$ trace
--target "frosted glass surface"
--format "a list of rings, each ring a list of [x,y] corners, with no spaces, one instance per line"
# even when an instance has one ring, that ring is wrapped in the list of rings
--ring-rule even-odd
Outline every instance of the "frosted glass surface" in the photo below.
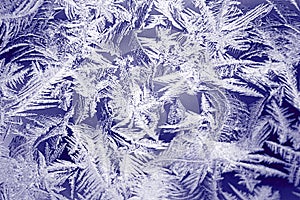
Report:
[[[299,71],[300,51],[300,2],[296,0],[0,0],[0,200],[281,200],[300,200],[300,112]]]

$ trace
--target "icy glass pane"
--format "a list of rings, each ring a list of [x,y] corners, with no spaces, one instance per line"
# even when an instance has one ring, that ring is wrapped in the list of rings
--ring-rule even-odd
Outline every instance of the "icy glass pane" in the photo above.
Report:
[[[300,69],[300,2],[296,0],[0,0],[0,200],[241,200],[300,200],[300,91],[299,79]]]

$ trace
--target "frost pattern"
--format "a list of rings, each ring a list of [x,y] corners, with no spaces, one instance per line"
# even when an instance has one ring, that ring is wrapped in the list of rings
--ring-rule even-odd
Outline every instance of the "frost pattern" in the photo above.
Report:
[[[0,8],[0,200],[110,200],[220,200],[300,199],[300,94],[299,90],[300,32],[300,6],[298,0],[266,0],[256,1],[234,0],[20,0],[1,0]]]

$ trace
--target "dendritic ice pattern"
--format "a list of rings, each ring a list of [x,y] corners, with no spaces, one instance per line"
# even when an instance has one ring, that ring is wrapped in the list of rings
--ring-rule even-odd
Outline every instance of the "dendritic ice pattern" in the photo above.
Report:
[[[295,200],[300,199],[300,8],[300,0],[0,0],[0,200]]]

